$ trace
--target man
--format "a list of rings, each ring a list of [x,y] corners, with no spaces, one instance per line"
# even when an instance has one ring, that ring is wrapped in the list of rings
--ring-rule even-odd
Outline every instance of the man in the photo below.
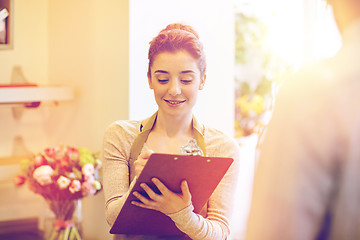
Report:
[[[246,239],[250,240],[315,239],[360,239],[360,59],[360,0],[330,0],[329,3],[332,7],[336,22],[343,39],[343,46],[336,56],[300,71],[295,77],[287,80],[281,89],[275,104],[274,112],[266,133],[261,149],[259,161],[255,176],[252,204],[249,217]]]

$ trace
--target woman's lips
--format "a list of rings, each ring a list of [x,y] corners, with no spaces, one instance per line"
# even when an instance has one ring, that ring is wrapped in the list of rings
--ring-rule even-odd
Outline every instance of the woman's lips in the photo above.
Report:
[[[180,105],[182,103],[186,101],[184,100],[165,100],[169,105],[174,106]]]

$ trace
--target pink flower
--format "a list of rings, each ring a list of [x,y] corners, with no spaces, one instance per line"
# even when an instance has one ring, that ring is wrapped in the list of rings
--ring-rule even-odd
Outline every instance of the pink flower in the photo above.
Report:
[[[42,186],[47,185],[52,183],[52,181],[51,177],[54,171],[51,167],[52,166],[47,165],[43,165],[35,169],[34,173],[33,171],[33,176],[36,181]]]
[[[81,184],[79,180],[73,180],[70,185],[69,190],[72,194],[73,193],[80,191],[81,187]]]
[[[70,169],[70,165],[72,164],[70,164],[68,156],[62,156],[62,158],[57,159],[58,163],[58,164],[61,168],[65,170],[69,170]]]
[[[83,183],[81,188],[83,196],[90,196],[94,195],[97,191],[93,183],[94,182],[87,182],[87,181]]]
[[[23,176],[18,175],[18,176],[15,177],[14,182],[17,186],[20,186],[24,184],[26,180],[27,179]]]
[[[64,189],[68,187],[71,181],[71,180],[63,176],[60,176],[57,181],[58,184],[60,189]]]
[[[48,148],[44,149],[45,156],[46,155],[49,157],[54,159],[56,155],[55,149],[53,148]]]
[[[78,160],[79,158],[79,153],[77,149],[75,148],[69,147],[68,152],[68,154],[67,152],[69,158],[73,161]]]
[[[85,178],[90,176],[94,175],[95,169],[94,171],[94,166],[92,164],[88,163],[89,164],[85,164],[82,168],[82,173],[84,174]]]
[[[95,180],[95,176],[93,175],[87,175],[89,176],[84,175],[84,181],[91,183],[93,183]]]
[[[95,162],[95,169],[97,169],[97,170],[101,168],[102,166],[102,162],[98,159],[96,159]]]
[[[53,148],[54,152],[54,157],[55,161],[59,162],[61,163],[65,161],[66,162],[68,162],[68,156],[66,154],[67,148],[65,147],[55,147]]]
[[[34,164],[37,166],[43,165],[45,161],[43,159],[42,155],[37,155],[34,159]]]

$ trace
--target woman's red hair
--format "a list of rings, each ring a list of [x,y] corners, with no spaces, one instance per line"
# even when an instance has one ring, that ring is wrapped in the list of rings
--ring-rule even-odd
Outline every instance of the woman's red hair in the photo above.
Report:
[[[206,71],[206,61],[202,43],[200,42],[198,33],[190,26],[177,23],[173,24],[169,24],[165,29],[161,30],[159,34],[150,42],[150,46],[148,56],[149,61],[148,72],[148,76],[151,77],[151,67],[154,59],[159,53],[166,52],[175,52],[179,50],[185,50],[198,60],[198,65],[201,73],[201,77],[203,77]]]

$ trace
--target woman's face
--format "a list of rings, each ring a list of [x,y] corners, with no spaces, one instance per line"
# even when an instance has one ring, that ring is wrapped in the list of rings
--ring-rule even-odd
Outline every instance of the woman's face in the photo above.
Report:
[[[200,69],[199,69],[197,60],[190,55],[187,51],[180,50],[175,52],[163,52],[157,55],[154,59],[151,68],[151,78],[148,79],[150,88],[154,90],[155,99],[159,107],[159,112],[173,116],[187,115],[192,113],[192,109],[196,102],[198,91],[203,88],[205,81],[206,75],[201,79]]]

